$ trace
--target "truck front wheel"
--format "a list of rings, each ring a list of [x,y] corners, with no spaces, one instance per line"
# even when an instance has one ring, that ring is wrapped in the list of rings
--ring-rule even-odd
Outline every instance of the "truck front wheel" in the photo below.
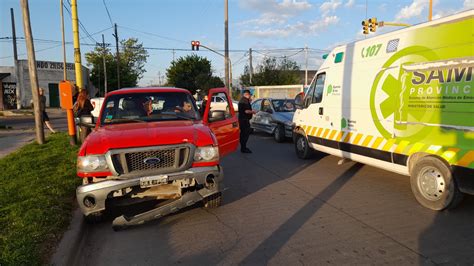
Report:
[[[427,156],[420,159],[413,168],[412,171],[410,181],[412,190],[417,201],[423,206],[430,209],[440,211],[449,208],[454,208],[460,203],[463,197],[463,193],[459,191],[449,166],[441,160],[433,156]]]

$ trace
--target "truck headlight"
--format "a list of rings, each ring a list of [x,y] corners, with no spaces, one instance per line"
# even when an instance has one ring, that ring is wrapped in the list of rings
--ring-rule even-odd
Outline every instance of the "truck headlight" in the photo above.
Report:
[[[219,154],[218,147],[211,146],[208,146],[204,147],[200,147],[196,148],[194,156],[194,161],[199,162],[204,162],[215,161],[219,159]]]
[[[102,172],[109,171],[109,170],[105,156],[101,155],[91,155],[87,156],[79,156],[77,160],[77,168],[78,172]]]

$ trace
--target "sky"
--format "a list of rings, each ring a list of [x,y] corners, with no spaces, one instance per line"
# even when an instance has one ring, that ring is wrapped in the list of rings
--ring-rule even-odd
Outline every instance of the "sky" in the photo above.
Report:
[[[363,38],[361,21],[368,17],[375,17],[380,21],[394,21],[415,24],[428,21],[429,0],[298,0],[229,0],[229,45],[233,76],[236,80],[249,60],[248,48],[253,48],[253,62],[254,68],[265,57],[289,58],[296,61],[303,70],[305,66],[305,51],[301,48],[308,47],[308,69],[317,69],[322,61],[322,55],[331,50],[335,46]],[[198,51],[174,51],[168,49],[191,49],[191,40],[199,40],[202,44],[217,50],[224,50],[224,0],[77,0],[79,19],[86,31],[81,29],[81,49],[83,65],[87,64],[84,58],[85,53],[92,50],[96,42],[101,42],[103,33],[106,43],[114,44],[112,23],[117,23],[119,39],[138,38],[148,50],[149,55],[146,65],[146,72],[139,83],[140,87],[164,82],[166,70],[172,60],[193,53],[206,57],[211,61],[215,75],[224,77],[224,58],[202,48]],[[60,14],[60,0],[29,0],[31,21],[37,60],[54,61],[62,61]],[[11,40],[1,38],[12,37],[10,12],[10,8],[14,8],[17,37],[23,37],[23,26],[19,0],[0,0],[0,66],[13,65],[13,50]],[[434,0],[433,15],[434,19],[457,13],[474,7],[474,0]],[[72,41],[71,15],[65,10],[65,30],[67,43]],[[19,59],[26,59],[26,50],[25,43],[21,38],[18,42]],[[69,43],[66,48],[68,62],[73,62],[73,46]],[[376,34],[398,29],[395,27],[383,27]],[[68,7],[68,0],[63,0]]]

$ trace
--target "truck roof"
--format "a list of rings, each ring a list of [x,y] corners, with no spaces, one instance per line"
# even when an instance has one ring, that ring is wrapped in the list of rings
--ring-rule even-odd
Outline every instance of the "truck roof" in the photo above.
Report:
[[[127,94],[131,93],[135,93],[164,92],[179,92],[191,94],[188,90],[179,88],[169,87],[138,87],[134,88],[125,88],[113,91],[107,94],[110,95]]]

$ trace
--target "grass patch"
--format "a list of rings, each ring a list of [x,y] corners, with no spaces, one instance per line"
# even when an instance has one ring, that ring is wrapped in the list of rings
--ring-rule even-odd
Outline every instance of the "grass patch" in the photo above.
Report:
[[[35,143],[29,144],[0,160],[0,265],[36,265],[47,264],[52,251],[68,226],[73,208],[76,187],[80,183],[80,179],[76,177],[76,158],[78,148],[70,146],[68,136],[64,134],[54,134],[49,137],[45,145],[39,145]]]

